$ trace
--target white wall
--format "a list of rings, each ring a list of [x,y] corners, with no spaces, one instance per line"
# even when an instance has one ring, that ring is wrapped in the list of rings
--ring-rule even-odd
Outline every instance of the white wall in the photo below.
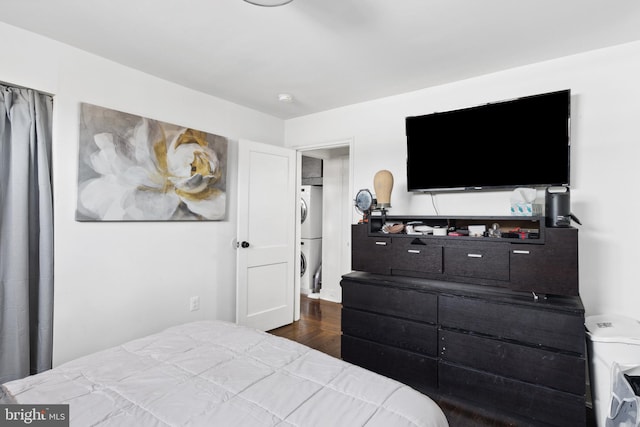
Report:
[[[205,318],[235,320],[235,250],[231,244],[236,232],[236,183],[237,140],[243,138],[281,145],[284,138],[284,124],[282,120],[182,87],[22,30],[0,23],[0,40],[12,40],[4,44],[0,72],[0,81],[32,88],[55,95],[54,103],[53,167],[55,239],[54,364],[59,364],[74,357],[156,331],[168,325]],[[86,102],[229,137],[228,212],[226,221],[212,222],[83,223],[74,221],[77,185],[79,102]],[[188,311],[190,296],[201,297],[201,310],[194,312]]]
[[[414,194],[406,192],[404,117],[467,107],[505,99],[568,88],[572,90],[572,210],[584,224],[580,229],[580,291],[587,315],[614,312],[638,318],[639,280],[636,268],[640,253],[637,246],[640,236],[636,215],[640,210],[637,185],[640,181],[640,145],[638,141],[640,134],[640,42],[624,45],[519,68],[294,119],[286,121],[286,146],[316,145],[324,141],[353,138],[354,188],[373,188],[373,176],[379,169],[390,169],[395,178],[390,215],[435,215],[430,196],[423,194]],[[434,200],[441,215],[508,215],[509,192],[462,193],[438,194]],[[544,167],[544,153],[534,153],[531,159]]]
[[[322,264],[322,285],[320,297],[329,301],[340,302],[342,296],[340,282],[342,276],[350,271],[350,218],[346,219],[346,213],[350,213],[353,207],[350,202],[349,173],[349,155],[341,155],[325,157],[323,167],[323,232]]]

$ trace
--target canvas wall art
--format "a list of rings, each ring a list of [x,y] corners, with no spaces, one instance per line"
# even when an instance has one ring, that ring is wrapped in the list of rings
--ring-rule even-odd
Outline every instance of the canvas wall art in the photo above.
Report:
[[[155,221],[222,220],[226,214],[226,179],[228,138],[85,103],[81,103],[80,109],[78,190],[76,221]]]

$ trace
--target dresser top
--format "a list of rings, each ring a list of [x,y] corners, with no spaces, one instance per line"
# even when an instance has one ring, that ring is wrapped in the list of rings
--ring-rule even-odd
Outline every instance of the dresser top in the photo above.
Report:
[[[532,292],[513,291],[503,288],[473,284],[469,284],[410,277],[381,275],[358,271],[343,275],[344,280],[373,285],[409,289],[440,294],[482,299],[498,303],[524,305],[554,311],[571,312],[584,315],[584,307],[579,296],[539,295],[537,300]],[[346,285],[343,280],[342,286]]]

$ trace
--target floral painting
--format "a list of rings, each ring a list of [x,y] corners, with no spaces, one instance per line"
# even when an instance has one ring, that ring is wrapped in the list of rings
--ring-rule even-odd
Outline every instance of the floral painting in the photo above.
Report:
[[[226,170],[228,141],[225,137],[88,104],[82,102],[80,114],[78,191],[76,219],[82,221],[157,221],[180,220],[220,220],[225,218],[226,208]]]

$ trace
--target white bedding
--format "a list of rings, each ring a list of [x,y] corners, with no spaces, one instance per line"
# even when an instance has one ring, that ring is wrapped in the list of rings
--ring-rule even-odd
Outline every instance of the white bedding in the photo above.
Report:
[[[392,427],[415,426],[447,426],[447,421],[439,407],[430,399],[407,386],[289,340],[225,322],[201,321],[170,328],[165,331],[69,362],[49,371],[3,385],[4,400],[28,404],[69,404],[71,426],[263,426],[377,426]]]

